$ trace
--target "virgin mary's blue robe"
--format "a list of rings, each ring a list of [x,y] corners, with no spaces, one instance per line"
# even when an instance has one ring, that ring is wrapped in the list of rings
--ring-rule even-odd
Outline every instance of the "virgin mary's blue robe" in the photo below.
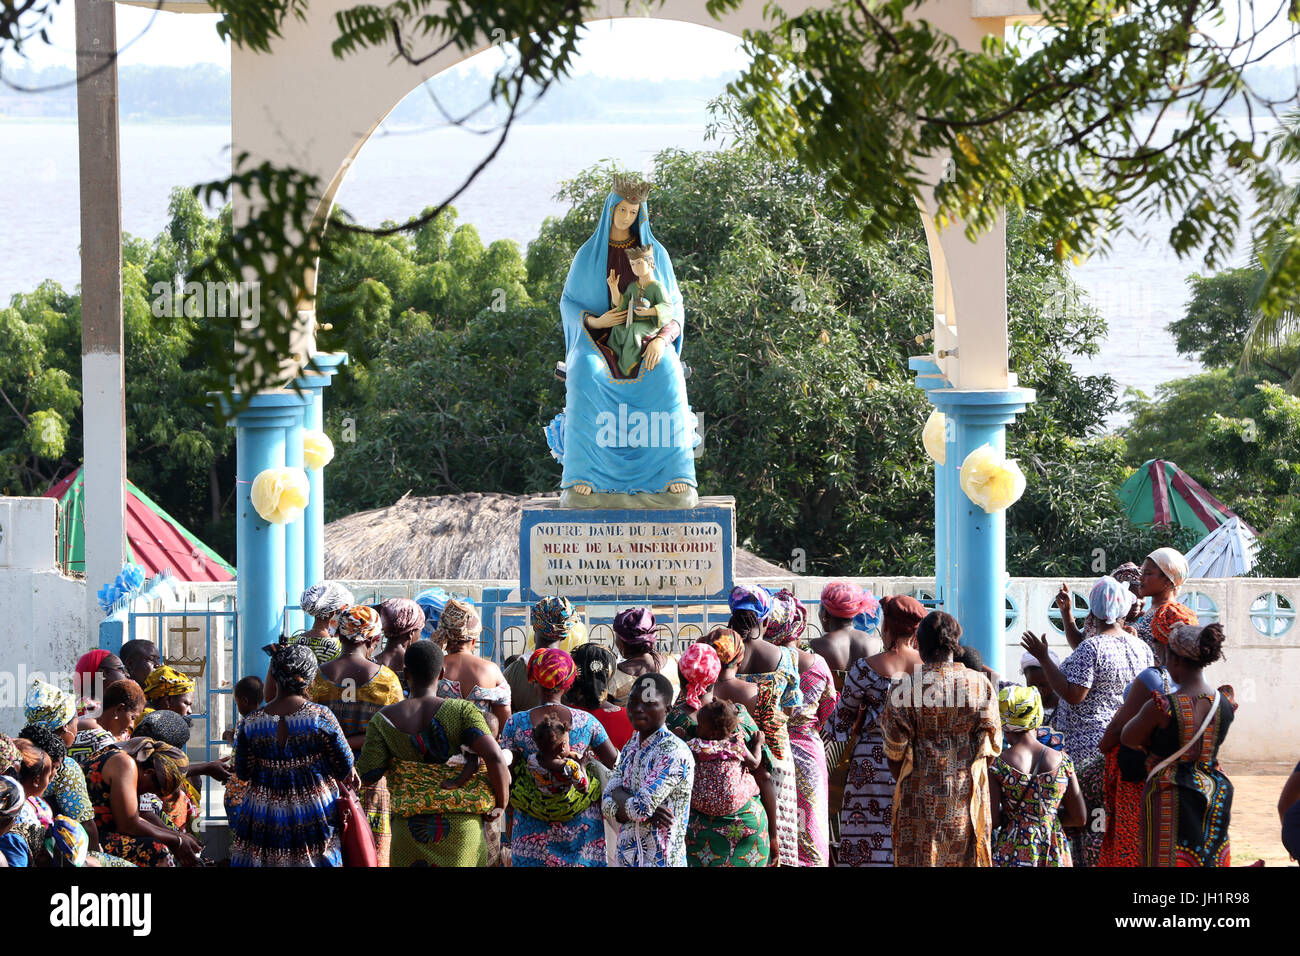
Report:
[[[584,482],[598,493],[663,493],[674,481],[696,487],[693,450],[699,442],[695,416],[688,403],[680,355],[683,335],[679,335],[651,372],[637,365],[630,377],[622,377],[596,343],[603,330],[590,331],[583,322],[583,312],[599,316],[608,310],[610,299],[607,268],[612,211],[623,199],[612,191],[606,199],[596,231],[580,248],[569,271],[561,301],[566,348],[566,408],[546,429],[548,443],[554,456],[563,463],[562,489]],[[674,319],[684,327],[682,301],[669,255],[649,230],[647,202],[640,203],[635,228],[640,244],[654,246],[655,278],[661,285],[668,300],[674,303]]]

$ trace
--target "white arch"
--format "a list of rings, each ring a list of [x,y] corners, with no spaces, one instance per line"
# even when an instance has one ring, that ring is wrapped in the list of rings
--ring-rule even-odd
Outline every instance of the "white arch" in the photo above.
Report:
[[[338,60],[329,48],[338,33],[334,14],[355,5],[355,0],[312,0],[306,21],[288,18],[269,55],[232,47],[232,157],[247,151],[255,164],[264,160],[317,176],[326,188],[313,225],[322,228],[350,165],[375,129],[406,95],[433,76],[490,47],[488,42],[472,52],[449,50],[418,67],[393,58],[386,48],[366,49]],[[996,227],[973,242],[966,240],[958,222],[941,231],[935,226],[933,197],[928,195],[921,209],[931,259],[934,289],[933,349],[949,381],[958,388],[1008,388],[1016,383],[1008,373],[1007,340],[1005,218],[1000,216]],[[987,34],[1001,34],[1009,22],[1036,19],[1025,0],[929,0],[916,14],[955,37],[963,47],[976,48]],[[650,18],[702,25],[740,37],[745,29],[763,29],[762,0],[752,0],[716,21],[699,0],[667,0],[650,11]],[[304,324],[291,349],[302,354],[314,353],[314,331],[310,320],[315,274],[304,278]],[[204,0],[166,0],[164,10],[210,12]],[[622,0],[606,0],[604,13],[588,22],[627,17]],[[248,198],[237,194],[233,200],[236,222],[248,216]],[[815,0],[785,4],[790,14],[823,5]],[[930,182],[939,182],[943,161],[941,157],[930,163]],[[155,0],[121,0],[151,7]]]

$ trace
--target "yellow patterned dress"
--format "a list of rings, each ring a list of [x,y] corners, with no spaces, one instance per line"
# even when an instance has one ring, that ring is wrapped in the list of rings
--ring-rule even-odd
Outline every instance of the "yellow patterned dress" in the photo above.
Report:
[[[446,760],[489,730],[480,711],[469,701],[449,699],[443,703],[424,732],[414,736],[397,729],[381,712],[371,719],[356,767],[364,782],[384,776],[388,782],[391,834],[391,865],[395,867],[416,866],[462,867],[486,866],[488,862],[483,816],[495,807],[495,799],[482,766],[466,786],[455,790],[441,789],[442,782],[456,777],[461,767],[446,767]]]
[[[307,692],[308,698],[330,710],[338,720],[345,736],[366,734],[371,717],[384,707],[399,702],[405,697],[396,673],[381,664],[379,670],[370,681],[359,687],[335,684],[318,672]],[[384,867],[389,865],[391,830],[389,819],[389,790],[383,777],[363,787],[361,794],[362,804],[376,841],[378,865]]]
[[[892,827],[894,866],[991,866],[991,812],[988,793],[988,765],[1001,751],[1001,724],[996,696],[987,678],[954,662],[924,664],[919,675],[907,675],[890,692],[880,719],[886,759],[902,763],[895,791]]]

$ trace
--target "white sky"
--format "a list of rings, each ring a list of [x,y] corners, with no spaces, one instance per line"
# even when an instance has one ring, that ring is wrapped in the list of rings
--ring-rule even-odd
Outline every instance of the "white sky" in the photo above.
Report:
[[[638,18],[595,22],[589,25],[575,67],[574,74],[620,75],[627,43],[647,44],[672,53],[656,58],[656,72],[665,79],[693,79],[741,69],[746,63],[736,39],[717,30],[671,21]],[[208,62],[229,66],[229,48],[216,36],[216,14],[177,14],[124,5],[118,5],[118,40],[123,49],[120,63],[157,65]],[[74,0],[60,0],[49,32],[52,45],[32,44],[27,56],[34,65],[60,64],[73,65],[74,33]],[[1239,9],[1257,18],[1256,28],[1275,12],[1282,0],[1240,0],[1223,4],[1225,22],[1219,26],[1207,21],[1201,26],[1222,42],[1230,41],[1234,33]],[[1290,25],[1280,16],[1262,34],[1257,52],[1285,38]],[[1295,45],[1290,43],[1270,56],[1269,63],[1292,65],[1298,60]],[[463,65],[486,70],[493,64],[496,51],[482,54]]]
[[[673,51],[673,55],[656,58],[656,75],[665,79],[693,79],[741,69],[747,63],[736,38],[717,30],[677,22],[643,19],[623,20],[590,23],[576,61],[574,74],[623,75],[626,71],[626,51],[629,42]],[[118,43],[122,48],[120,64],[177,65],[206,62],[229,66],[229,48],[216,34],[217,14],[168,13],[119,4],[117,16]],[[37,43],[27,49],[29,61],[36,66],[59,64],[74,66],[75,21],[73,0],[62,0],[54,15],[49,48]],[[495,50],[478,56],[465,63],[486,71],[494,63]]]

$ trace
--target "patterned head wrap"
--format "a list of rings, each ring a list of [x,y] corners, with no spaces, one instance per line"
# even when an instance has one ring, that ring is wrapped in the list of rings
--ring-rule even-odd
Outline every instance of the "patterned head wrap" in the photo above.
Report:
[[[403,598],[387,599],[379,605],[378,610],[384,634],[388,639],[395,641],[405,641],[417,637],[425,622],[424,612],[414,600]]]
[[[702,705],[701,697],[704,691],[715,682],[720,672],[721,664],[718,653],[710,644],[696,643],[689,646],[681,656],[678,662],[678,672],[685,684],[683,691],[684,699],[691,708],[697,709]]]
[[[657,638],[655,617],[648,607],[635,607],[619,612],[613,619],[612,628],[615,633],[633,652],[652,650]]]
[[[317,659],[318,664],[323,665],[339,658],[342,654],[342,644],[340,640],[331,634],[322,635],[310,632],[304,632],[289,643],[304,646],[311,650]]]
[[[445,590],[439,587],[435,587],[419,592],[413,599],[423,612],[424,618],[424,625],[421,631],[421,638],[430,640],[438,625],[441,614],[450,596]]]
[[[10,737],[0,732],[0,774],[6,772],[19,762],[21,755]]]
[[[298,693],[313,681],[319,669],[319,665],[315,653],[307,646],[300,644],[278,645],[273,651],[270,667],[271,675],[279,686],[287,690],[297,689]]]
[[[153,702],[169,697],[182,695],[194,691],[195,683],[192,679],[167,665],[163,665],[150,672],[143,686],[146,699]]]
[[[732,628],[717,627],[696,642],[708,645],[713,648],[719,659],[720,666],[724,667],[729,665],[743,654],[744,648],[744,642],[742,636]]]
[[[20,782],[14,776],[0,776],[0,814],[9,817],[19,814],[26,801],[25,792]]]
[[[355,603],[353,595],[348,589],[336,582],[326,581],[312,586],[303,591],[300,600],[300,606],[305,613],[314,618],[328,618]]]
[[[444,648],[460,647],[472,642],[482,632],[482,622],[479,614],[471,603],[455,598],[450,598],[440,615],[439,624],[432,639]]]
[[[771,609],[765,625],[764,638],[774,643],[783,645],[798,640],[805,630],[807,619],[807,609],[788,588],[783,588],[773,596]]]
[[[1133,593],[1127,585],[1110,576],[1103,576],[1094,583],[1089,595],[1089,610],[1096,619],[1107,624],[1113,624],[1126,616],[1133,603]]]
[[[188,759],[183,751],[166,743],[145,737],[133,737],[117,745],[120,749],[130,755],[141,769],[153,769],[155,773],[160,792],[164,794],[175,793],[185,781],[185,769],[188,765]]]
[[[1186,579],[1189,572],[1187,561],[1182,553],[1171,547],[1163,547],[1146,556],[1155,563],[1176,588],[1180,587]]]
[[[1192,663],[1204,666],[1203,653],[1200,638],[1203,628],[1197,624],[1185,625],[1174,627],[1170,633],[1168,642],[1170,651],[1180,657]],[[1235,699],[1229,693],[1229,697],[1235,709],[1236,705]]]
[[[576,679],[577,669],[573,659],[569,653],[554,647],[544,647],[534,651],[528,661],[527,670],[528,680],[547,689],[558,689],[567,690]]]
[[[1043,710],[1041,697],[1037,688],[1011,684],[1000,689],[998,693],[999,712],[1005,730],[1026,731],[1035,729],[1041,725],[1043,718]]]
[[[1125,562],[1111,572],[1110,576],[1123,583],[1131,586],[1139,583],[1141,575],[1141,570],[1139,566],[1132,562]],[[1131,591],[1136,589],[1131,587]]]
[[[136,726],[132,736],[147,737],[183,750],[189,742],[192,724],[189,718],[169,710],[155,710],[144,716]]]
[[[914,634],[919,624],[928,615],[925,607],[915,598],[905,595],[893,595],[882,600],[883,616],[884,625],[891,634],[900,637],[909,637]]]
[[[331,628],[344,643],[353,645],[372,642],[382,637],[382,625],[378,612],[366,605],[353,605],[338,612],[331,621]]]
[[[839,580],[830,582],[823,588],[820,599],[822,607],[829,616],[842,619],[851,619],[866,609],[867,601],[870,596],[862,589],[846,581]]]
[[[1162,644],[1168,644],[1173,630],[1180,625],[1198,625],[1199,621],[1195,613],[1187,606],[1177,602],[1169,602],[1157,608],[1151,620],[1151,632],[1153,639]]]
[[[546,596],[536,603],[530,613],[530,620],[536,643],[552,644],[561,642],[570,636],[579,619],[576,609],[566,597]]]
[[[51,857],[61,865],[82,866],[85,862],[89,848],[89,840],[88,835],[80,823],[66,816],[57,815],[47,830],[44,844]]]
[[[608,685],[613,676],[617,663],[617,657],[611,650],[595,643],[585,643],[572,650],[571,656],[576,668],[576,675],[570,694],[578,701],[594,708],[605,699]]]
[[[772,595],[767,589],[760,586],[754,587],[743,585],[735,585],[729,596],[729,605],[732,612],[739,610],[749,610],[756,614],[760,620],[765,619],[771,610],[772,602]]]
[[[51,684],[38,680],[33,680],[27,691],[25,699],[25,717],[28,725],[44,727],[53,730],[59,730],[68,724],[76,715],[77,705],[74,696]]]

